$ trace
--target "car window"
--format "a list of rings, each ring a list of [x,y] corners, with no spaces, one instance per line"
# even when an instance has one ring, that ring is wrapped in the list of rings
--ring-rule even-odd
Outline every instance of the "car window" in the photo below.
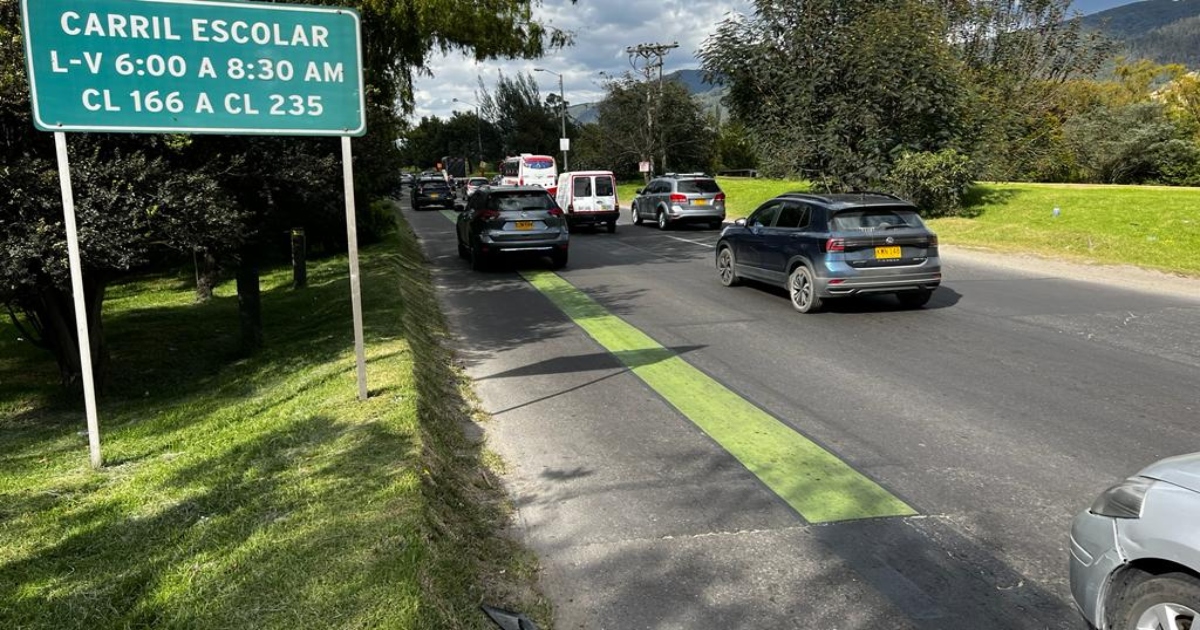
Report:
[[[721,190],[715,181],[711,179],[698,179],[696,180],[680,180],[678,183],[678,192],[682,193],[697,194],[712,194],[721,192]]]
[[[612,196],[614,193],[614,183],[612,178],[607,176],[595,177],[595,194],[598,196]]]
[[[850,209],[839,211],[832,217],[831,228],[835,231],[870,231],[908,227],[921,229],[924,225],[916,211],[912,208],[899,206],[901,207],[875,207]]]
[[[772,225],[780,210],[782,204],[775,202],[763,206],[754,213],[747,222],[747,226],[768,226]]]
[[[500,211],[545,210],[555,207],[555,203],[547,193],[530,191],[528,192],[518,192],[499,195],[493,195],[489,202],[490,207]]]
[[[484,178],[473,178],[468,181],[469,185],[475,186],[486,185],[488,182],[488,180]]]
[[[574,180],[573,193],[575,197],[591,197],[592,195],[591,189],[592,189],[591,183],[592,181],[590,177],[576,177]]]
[[[783,206],[777,219],[774,227],[778,228],[795,229],[807,227],[810,222],[810,212],[808,207],[798,204],[790,203]]]
[[[524,162],[525,167],[530,169],[541,170],[550,169],[554,167],[554,161],[547,159],[526,159]]]

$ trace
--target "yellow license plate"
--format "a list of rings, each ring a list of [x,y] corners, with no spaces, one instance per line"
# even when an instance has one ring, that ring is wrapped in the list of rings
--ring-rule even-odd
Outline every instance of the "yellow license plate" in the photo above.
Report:
[[[709,202],[705,199],[697,199],[693,201],[693,205],[701,206],[705,205]]]
[[[898,246],[892,246],[888,247],[875,247],[875,259],[899,259],[902,255],[902,248]]]
[[[530,221],[519,221],[515,223],[515,229],[520,230],[530,230],[534,229],[534,222]]]
[[[431,193],[430,196],[431,199],[435,199],[439,198],[439,194],[435,193]]]

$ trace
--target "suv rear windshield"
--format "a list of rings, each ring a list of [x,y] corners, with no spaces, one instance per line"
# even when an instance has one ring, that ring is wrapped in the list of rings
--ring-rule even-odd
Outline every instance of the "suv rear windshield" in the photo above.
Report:
[[[719,193],[721,190],[715,181],[711,179],[699,179],[695,180],[682,180],[678,182],[678,193],[704,194]]]
[[[517,192],[492,195],[487,202],[489,207],[502,212],[509,211],[536,210],[548,210],[556,206],[555,201],[545,192],[528,191],[530,192]]]
[[[420,180],[419,184],[423,187],[447,187],[448,185],[446,181],[442,179],[423,179],[425,180]]]
[[[524,164],[527,168],[539,170],[554,168],[554,161],[547,159],[525,159]]]
[[[468,185],[475,186],[487,185],[489,181],[485,178],[472,178],[468,180]]]
[[[883,229],[904,228],[920,228],[925,227],[916,211],[907,207],[873,207],[869,208],[848,209],[838,212],[832,217],[831,226],[832,230],[837,232],[856,231],[871,231]]]

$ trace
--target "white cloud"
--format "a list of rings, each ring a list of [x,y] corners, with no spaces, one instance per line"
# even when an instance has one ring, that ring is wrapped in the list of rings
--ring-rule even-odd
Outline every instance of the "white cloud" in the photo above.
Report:
[[[434,115],[444,118],[456,110],[467,111],[473,106],[453,102],[454,98],[473,103],[479,76],[490,89],[494,86],[498,70],[510,76],[542,67],[562,74],[566,100],[572,103],[594,102],[603,97],[602,74],[619,75],[631,68],[625,48],[639,44],[678,42],[679,46],[667,56],[664,69],[667,73],[701,65],[695,56],[704,41],[731,12],[750,13],[750,0],[581,0],[573,5],[567,0],[546,0],[544,5],[534,10],[537,18],[547,24],[574,33],[575,45],[537,60],[493,61],[477,62],[471,58],[456,54],[436,59],[429,65],[434,76],[418,78],[415,87],[415,117]],[[548,73],[535,73],[541,92],[547,94],[558,90],[558,78]]]

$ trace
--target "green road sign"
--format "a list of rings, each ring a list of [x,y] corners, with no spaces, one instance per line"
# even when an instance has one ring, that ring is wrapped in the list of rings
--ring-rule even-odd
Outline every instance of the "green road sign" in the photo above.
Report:
[[[261,3],[196,0],[21,0],[35,126],[46,131],[354,136],[366,133],[359,15],[351,9]]]

